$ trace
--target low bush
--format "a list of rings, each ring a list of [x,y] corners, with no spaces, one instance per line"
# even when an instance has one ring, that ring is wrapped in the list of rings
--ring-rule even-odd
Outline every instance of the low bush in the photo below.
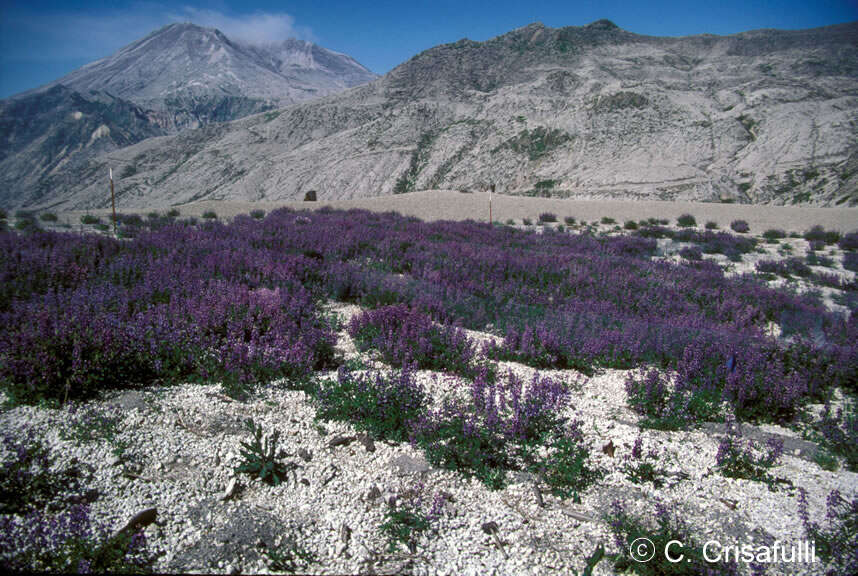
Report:
[[[766,444],[766,450],[763,454],[753,442],[745,442],[740,434],[734,427],[728,426],[727,433],[720,443],[716,457],[716,469],[723,475],[727,477],[766,482],[771,488],[777,480],[768,474],[768,470],[777,463],[783,452],[783,441],[769,438]]]
[[[209,210],[204,212],[203,211],[202,217],[203,219],[210,220],[216,220],[218,217],[216,213],[216,212]]]
[[[546,212],[540,214],[538,218],[540,223],[550,223],[557,222],[557,217],[554,213]]]
[[[385,361],[396,367],[415,365],[419,368],[458,373],[471,378],[487,367],[477,361],[475,346],[462,330],[456,327],[435,325],[429,317],[404,305],[392,305],[364,312],[352,318],[347,329],[360,350],[377,349]]]
[[[169,218],[178,218],[180,215],[180,211],[174,208],[169,210],[165,215]]]
[[[250,216],[254,219],[256,220],[260,220],[264,218],[266,213],[265,214],[265,210],[259,209],[255,209],[250,212]]]
[[[779,240],[787,237],[786,231],[779,229],[768,229],[762,233],[767,242],[771,243],[775,243]]]
[[[54,462],[45,446],[37,438],[33,430],[28,430],[19,438],[4,435],[2,442],[5,451],[13,457],[4,460],[0,466],[0,514],[4,515],[8,514],[25,515],[39,509],[43,509],[63,492],[75,491],[78,487],[77,470],[69,469],[62,472],[56,472],[52,470]]]
[[[689,214],[682,214],[677,219],[677,226],[685,228],[690,227],[694,227],[697,225],[696,220],[694,216]]]
[[[819,254],[816,252],[808,252],[806,259],[806,263],[810,266],[820,266],[824,267],[833,268],[835,264],[834,260],[826,256]]]
[[[527,226],[531,226],[533,221],[528,218],[523,218],[522,221],[523,225]]]
[[[564,218],[564,221],[566,225],[571,226],[575,225],[576,221],[575,217],[568,216]]]
[[[755,268],[757,272],[775,274],[788,278],[792,276],[807,278],[813,275],[813,271],[799,258],[794,257],[781,260],[761,260],[756,263]]]
[[[99,217],[89,214],[85,214],[80,217],[80,223],[87,225],[92,225],[100,223],[101,219]]]
[[[0,567],[12,573],[46,572],[51,573],[96,573],[145,572],[149,570],[153,559],[148,551],[145,537],[142,531],[131,534],[123,532],[111,536],[109,526],[91,521],[88,504],[77,504],[67,510],[54,513],[44,510],[37,510],[25,516],[0,516]]]
[[[637,230],[638,228],[638,223],[633,220],[626,220],[624,224],[624,229],[629,230]]]
[[[829,231],[825,230],[823,226],[819,225],[814,226],[803,234],[804,239],[810,242],[811,241],[823,242],[827,245],[836,244],[840,241],[842,235],[838,232],[833,230]]]
[[[43,212],[45,213],[41,213],[39,217],[41,221],[48,222],[54,222],[58,221],[58,218],[56,214],[51,212]]]
[[[610,217],[605,216],[601,218],[600,222],[602,223],[600,224],[611,225],[616,224],[616,220]]]
[[[702,260],[703,254],[699,247],[694,246],[690,247],[686,247],[681,249],[679,253],[681,257],[691,261],[698,261]]]
[[[824,408],[816,427],[820,431],[823,446],[830,452],[843,458],[848,469],[854,472],[858,472],[858,410],[855,399],[850,399],[835,410],[827,403]]]
[[[815,543],[815,550],[826,564],[826,576],[858,573],[858,496],[853,496],[851,501],[843,497],[838,490],[833,490],[829,495],[826,502],[826,526],[810,520],[806,491],[799,487],[799,512],[807,537]]]
[[[615,543],[619,551],[613,558],[615,570],[619,573],[633,573],[640,576],[683,575],[693,576],[712,573],[712,565],[706,561],[703,551],[682,519],[678,510],[672,511],[662,503],[656,503],[655,523],[643,520],[628,513],[619,501],[615,501],[610,512],[605,518],[613,532]],[[738,567],[732,562],[718,563],[718,575],[739,575]],[[677,562],[678,557],[683,561]]]
[[[265,435],[261,426],[255,424],[251,418],[244,423],[253,436],[251,441],[242,441],[240,451],[241,463],[235,467],[235,472],[253,476],[268,484],[276,486],[283,482],[288,480],[288,474],[299,466],[292,462],[283,462],[284,452],[277,447],[280,435],[278,430],[269,435]]]
[[[749,232],[750,228],[747,222],[743,220],[735,220],[731,222],[730,226],[733,231],[737,233],[745,233]]]
[[[847,251],[858,251],[858,230],[850,233],[845,234],[839,239],[838,245],[842,250]]]
[[[644,454],[643,447],[643,438],[639,435],[635,441],[632,450],[624,459],[623,470],[629,480],[636,484],[650,483],[656,488],[660,488],[664,483],[663,478],[665,473],[659,466],[660,459],[656,450],[652,448]]]
[[[408,440],[418,421],[425,416],[426,402],[423,387],[416,381],[413,371],[407,369],[387,375],[381,373],[363,374],[350,372],[341,367],[335,381],[324,381],[318,385],[315,395],[319,404],[317,418],[351,422],[357,429],[368,431],[374,438],[401,441]]]
[[[718,224],[716,222],[712,221],[707,221],[704,226],[706,230],[715,230],[719,228]]]

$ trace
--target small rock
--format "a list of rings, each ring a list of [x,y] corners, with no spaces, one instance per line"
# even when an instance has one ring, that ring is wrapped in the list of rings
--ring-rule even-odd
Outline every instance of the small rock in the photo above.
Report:
[[[362,434],[358,436],[358,440],[362,443],[366,450],[366,451],[371,453],[376,451],[375,443],[371,437],[367,434]]]
[[[238,485],[237,480],[234,476],[233,478],[231,478],[225,491],[221,499],[225,501],[231,498],[235,495]]]
[[[298,455],[306,462],[310,462],[312,459],[312,452],[309,451],[304,448],[300,448],[298,451]]]
[[[306,478],[301,478],[300,483],[308,487],[310,486],[310,481]]]
[[[428,463],[423,457],[413,457],[403,454],[394,459],[390,463],[391,465],[399,475],[410,474],[416,473],[421,474],[428,472],[431,469]]]
[[[373,501],[380,497],[382,494],[379,488],[374,485],[368,492],[366,496],[366,501]]]
[[[352,532],[348,525],[344,523],[341,526],[339,536],[340,534],[340,539],[344,544],[348,545],[351,537]]]
[[[354,436],[337,435],[329,441],[329,447],[333,448],[334,447],[343,446],[347,445],[356,440],[356,437]]]

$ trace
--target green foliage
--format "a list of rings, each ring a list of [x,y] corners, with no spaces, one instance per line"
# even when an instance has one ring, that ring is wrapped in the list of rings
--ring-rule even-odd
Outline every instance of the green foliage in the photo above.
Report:
[[[708,230],[714,230],[719,228],[718,224],[716,222],[712,221],[707,221],[705,224],[705,228]]]
[[[275,572],[296,573],[300,571],[306,572],[310,565],[316,562],[317,558],[313,553],[308,551],[292,540],[288,540],[287,542],[276,548],[266,550],[266,555],[268,559],[268,566],[270,570]]]
[[[59,486],[68,489],[76,489],[78,472],[74,468],[61,472],[52,472],[53,461],[47,449],[30,429],[20,440],[8,436],[2,439],[6,452],[12,454],[12,458],[0,464],[0,514],[23,514],[31,510],[44,508],[56,497]]]
[[[278,460],[283,456],[282,451],[278,451],[277,445],[280,435],[279,431],[276,431],[268,437],[264,437],[262,427],[256,425],[252,419],[248,419],[245,424],[254,437],[251,442],[241,442],[240,454],[243,460],[235,469],[235,473],[242,473],[257,477],[264,482],[276,486],[288,478],[288,473],[298,467],[293,463],[284,464]]]
[[[250,216],[256,220],[260,220],[264,218],[265,214],[265,210],[259,209],[255,209],[250,212]]]
[[[401,175],[395,184],[393,190],[394,194],[401,194],[413,191],[418,177],[422,169],[428,160],[430,150],[436,136],[433,132],[424,132],[421,136],[410,158],[409,165],[405,172]]]
[[[568,225],[571,226],[575,225],[576,221],[575,217],[568,216],[564,218],[564,222]]]
[[[218,218],[217,214],[213,211],[209,210],[204,212],[203,211],[202,218],[210,220],[214,220]]]
[[[704,558],[703,551],[677,514],[671,514],[663,504],[656,504],[656,524],[653,526],[627,513],[619,502],[615,502],[610,513],[606,518],[619,544],[619,552],[613,556],[615,570],[619,573],[631,573],[641,576],[685,575],[696,576],[709,573],[712,567]],[[736,574],[735,567],[731,564],[718,564],[722,574]],[[682,557],[682,562],[671,562],[665,554],[666,549],[672,559]],[[648,557],[651,550],[653,554],[648,561],[640,561]],[[646,539],[646,545],[641,548],[641,539]],[[630,554],[634,551],[636,556]]]
[[[624,229],[629,230],[637,230],[638,228],[638,223],[633,220],[627,220],[624,224]]]
[[[387,376],[380,374],[353,374],[341,368],[335,381],[322,382],[314,392],[319,404],[316,416],[320,419],[345,421],[350,422],[358,429],[367,431],[376,438],[400,441],[408,440],[410,426],[425,412],[425,396],[422,388],[414,382],[412,373],[406,370]]]
[[[545,456],[540,458],[531,468],[540,473],[554,495],[563,498],[573,497],[585,489],[600,476],[598,472],[590,468],[588,461],[589,455],[586,447],[578,436],[571,434],[555,433],[548,445],[549,450]]]
[[[539,126],[532,130],[524,129],[516,136],[508,140],[499,146],[496,150],[508,148],[517,153],[526,154],[531,161],[538,160],[560,146],[572,139],[572,136],[561,130]]]
[[[51,212],[45,212],[41,214],[40,213],[39,219],[45,222],[55,222],[59,219],[58,218],[56,214]]]
[[[80,223],[87,225],[92,225],[100,223],[100,218],[96,216],[90,214],[86,214],[80,217]]]
[[[165,215],[169,218],[176,218],[180,216],[180,211],[174,208],[169,210]]]
[[[419,509],[403,505],[397,506],[389,506],[385,513],[384,522],[380,527],[381,532],[386,536],[389,552],[395,552],[400,544],[405,545],[412,554],[416,552],[418,537],[430,527],[429,519]]]
[[[696,220],[694,216],[689,214],[682,214],[677,219],[677,223],[679,227],[694,227],[697,225]]]
[[[612,225],[616,223],[615,219],[606,216],[601,218],[600,222],[603,224],[608,225]]]

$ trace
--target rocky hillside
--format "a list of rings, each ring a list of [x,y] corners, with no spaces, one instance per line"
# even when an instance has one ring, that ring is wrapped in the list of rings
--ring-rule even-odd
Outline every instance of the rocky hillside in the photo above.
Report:
[[[858,23],[802,31],[755,31],[724,37],[709,35],[678,38],[647,37],[624,31],[605,20],[585,26],[554,29],[535,23],[482,43],[465,40],[424,51],[373,83],[326,98],[155,141],[144,141],[113,154],[130,174],[118,184],[124,206],[139,208],[205,199],[258,200],[296,199],[315,189],[320,200],[377,195],[436,188],[478,190],[493,182],[506,193],[562,197],[730,201],[756,203],[833,205],[858,204]],[[93,165],[66,174],[48,176],[60,202],[71,209],[104,205],[103,184],[88,177]],[[93,159],[97,172],[117,160]]]
[[[0,204],[51,203],[58,188],[74,187],[82,174],[90,174],[90,158],[155,136],[175,133],[181,130],[229,120],[338,92],[378,77],[351,58],[305,41],[289,39],[280,44],[261,47],[244,45],[231,41],[219,31],[188,24],[171,24],[105,58],[92,63],[44,87],[0,101],[0,187]]]

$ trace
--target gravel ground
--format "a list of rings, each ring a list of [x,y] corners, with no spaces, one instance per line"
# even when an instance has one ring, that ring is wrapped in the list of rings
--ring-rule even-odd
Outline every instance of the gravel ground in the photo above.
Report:
[[[292,540],[315,555],[316,561],[302,570],[314,573],[515,574],[569,574],[582,569],[586,558],[600,542],[611,552],[617,550],[602,516],[618,497],[644,517],[653,517],[657,500],[681,512],[700,542],[714,537],[724,544],[794,542],[804,538],[797,512],[797,487],[807,489],[812,516],[823,519],[827,493],[836,488],[849,495],[858,490],[858,473],[824,471],[799,453],[787,453],[770,473],[791,483],[772,491],[762,482],[724,478],[713,469],[721,428],[673,432],[637,430],[637,415],[627,407],[624,386],[628,371],[606,370],[590,378],[573,371],[542,371],[567,383],[573,394],[564,415],[580,420],[593,462],[605,474],[574,503],[543,494],[544,506],[538,505],[530,476],[519,473],[504,490],[495,491],[453,472],[431,468],[416,447],[376,441],[372,453],[359,441],[331,448],[333,437],[358,435],[348,423],[315,421],[313,403],[303,392],[290,390],[276,383],[263,388],[249,401],[235,401],[220,395],[218,385],[188,385],[111,392],[89,404],[103,411],[118,410],[120,425],[116,438],[86,444],[63,438],[70,426],[68,410],[20,407],[0,413],[0,432],[20,435],[25,428],[36,428],[63,469],[76,460],[90,473],[85,486],[99,490],[92,514],[119,529],[138,511],[156,507],[159,519],[146,529],[151,548],[160,553],[154,569],[167,572],[266,573],[270,568],[265,552]],[[379,529],[388,499],[418,489],[427,505],[442,490],[451,496],[432,532],[422,536],[415,554],[402,549],[390,552]],[[300,467],[288,482],[275,487],[232,473],[239,461],[240,442],[250,437],[242,422],[250,416],[267,431],[280,431],[282,447]],[[639,433],[644,439],[644,450],[656,450],[667,481],[661,488],[631,483],[621,467]],[[455,379],[425,371],[417,374],[435,399],[457,391]],[[769,574],[821,574],[821,565],[771,565]],[[799,441],[794,432],[782,427],[745,428],[759,437],[774,434]],[[510,370],[529,381],[535,370],[517,363],[502,362],[501,371]],[[347,359],[360,356],[343,330],[337,346]],[[345,320],[360,310],[356,306],[332,304],[329,309]],[[496,522],[502,548],[480,528],[488,521]],[[603,560],[594,573],[612,574],[611,563]],[[234,478],[239,489],[228,499],[223,495]],[[128,445],[120,458],[112,452],[121,442]],[[296,455],[301,448],[313,455],[309,461]],[[603,448],[610,442],[615,448],[613,455]]]
[[[621,224],[625,221],[652,218],[665,218],[674,223],[678,216],[688,213],[694,215],[700,227],[709,220],[718,223],[721,229],[728,229],[733,220],[742,219],[748,222],[752,233],[761,233],[768,228],[779,228],[789,232],[802,232],[817,224],[844,232],[854,231],[858,226],[858,208],[829,208],[789,206],[648,201],[580,200],[523,197],[495,194],[492,201],[492,219],[501,222],[512,219],[519,223],[524,218],[529,218],[535,222],[540,213],[549,212],[556,214],[560,222],[568,216],[594,223],[607,215]],[[246,214],[255,209],[271,210],[283,206],[299,209],[314,209],[324,206],[345,209],[358,208],[381,212],[393,211],[427,220],[489,220],[488,196],[484,193],[464,193],[447,190],[429,190],[391,196],[320,202],[229,202],[207,201],[177,206],[152,206],[151,210],[165,211],[176,207],[183,216],[201,216],[205,211],[212,210],[221,218],[231,218],[238,214]],[[67,212],[59,215],[61,220],[77,228],[83,212]],[[111,210],[91,210],[91,214],[109,216]],[[123,207],[117,206],[118,212],[123,212]]]

